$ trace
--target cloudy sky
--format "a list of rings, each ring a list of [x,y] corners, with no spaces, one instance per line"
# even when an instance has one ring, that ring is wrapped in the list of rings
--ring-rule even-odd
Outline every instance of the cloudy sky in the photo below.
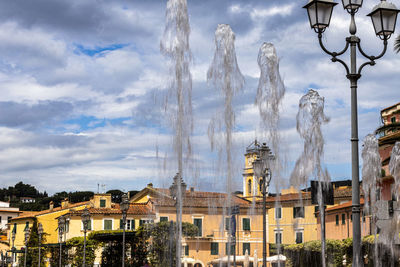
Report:
[[[0,2],[0,171],[1,187],[10,186],[21,180],[51,193],[63,190],[97,190],[97,184],[105,184],[107,189],[141,189],[151,181],[157,186],[168,186],[175,171],[171,147],[171,131],[161,107],[161,99],[168,87],[167,59],[161,55],[159,46],[165,23],[166,0],[109,1],[101,0],[40,0],[32,1],[14,0]],[[281,122],[282,146],[287,159],[285,172],[290,173],[293,163],[301,153],[302,143],[296,131],[296,116],[299,98],[310,88],[316,89],[326,100],[326,115],[332,119],[323,128],[325,139],[325,162],[333,179],[350,179],[350,91],[343,67],[339,64],[331,62],[318,46],[316,35],[310,28],[305,10],[301,8],[307,1],[281,0],[200,0],[187,0],[191,27],[190,43],[193,56],[193,116],[195,124],[193,135],[193,169],[186,179],[188,184],[204,190],[223,190],[215,153],[210,151],[207,129],[210,117],[220,108],[216,99],[219,92],[206,83],[206,74],[214,53],[214,32],[219,23],[230,24],[236,35],[236,48],[238,64],[246,80],[245,88],[234,99],[236,116],[235,139],[235,189],[242,189],[241,170],[244,166],[243,154],[246,146],[255,138],[260,136],[258,111],[254,104],[259,73],[257,62],[258,51],[263,42],[271,42],[275,45],[280,61],[280,71],[287,89],[282,108]],[[380,126],[379,110],[400,101],[400,55],[393,53],[393,37],[386,55],[373,67],[367,66],[359,83],[359,117],[360,139]],[[363,47],[368,54],[376,54],[382,50],[382,42],[375,37],[370,19],[366,15],[378,1],[366,0],[356,19]],[[332,50],[341,50],[348,32],[349,15],[337,4],[329,30],[324,35],[324,40]]]

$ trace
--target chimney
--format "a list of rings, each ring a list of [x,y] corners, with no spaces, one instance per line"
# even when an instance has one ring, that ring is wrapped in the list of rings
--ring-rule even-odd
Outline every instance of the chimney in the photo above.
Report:
[[[49,210],[52,211],[54,207],[54,202],[52,201],[50,201],[49,206]]]
[[[153,184],[151,183],[150,182],[147,186],[147,187],[152,188],[153,188]]]
[[[61,203],[61,208],[65,208],[68,207],[69,201],[68,203],[68,198],[66,198],[62,200]]]
[[[190,187],[190,192],[194,192],[194,187]]]

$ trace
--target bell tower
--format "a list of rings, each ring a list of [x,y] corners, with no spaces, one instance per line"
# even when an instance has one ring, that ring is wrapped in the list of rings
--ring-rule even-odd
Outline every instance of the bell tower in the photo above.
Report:
[[[250,200],[251,199],[255,197],[256,198],[260,198],[262,197],[260,184],[254,175],[253,167],[252,162],[256,159],[257,155],[257,149],[259,144],[256,139],[255,141],[250,144],[250,145],[246,147],[246,153],[244,154],[245,158],[245,165],[243,173],[243,197]]]

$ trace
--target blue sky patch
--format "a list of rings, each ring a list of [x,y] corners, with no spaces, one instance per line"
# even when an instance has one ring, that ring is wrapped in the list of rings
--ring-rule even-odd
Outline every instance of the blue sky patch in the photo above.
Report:
[[[106,126],[108,124],[116,126],[118,125],[122,125],[126,124],[124,122],[131,119],[130,117],[124,117],[112,119],[105,119],[107,118],[100,119],[93,116],[81,116],[79,117],[64,121],[65,124],[76,125],[80,125],[79,129],[75,131],[80,132],[87,130],[89,130]]]
[[[81,53],[92,57],[107,51],[112,51],[124,48],[125,47],[129,45],[127,44],[114,44],[107,46],[102,47],[98,46],[97,46],[93,48],[84,47],[83,45],[78,44],[74,46],[76,47],[75,52],[77,54],[81,54]]]

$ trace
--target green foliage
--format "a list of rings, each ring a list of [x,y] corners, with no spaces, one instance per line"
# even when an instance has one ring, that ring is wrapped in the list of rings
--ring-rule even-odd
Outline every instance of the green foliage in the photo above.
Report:
[[[114,203],[120,203],[122,200],[122,196],[124,193],[123,191],[119,190],[110,190],[105,193],[110,194],[111,194],[111,201]]]
[[[58,246],[52,246],[48,248],[48,251],[50,255],[50,266],[59,266],[60,252],[60,247]],[[68,264],[68,250],[64,244],[63,244],[61,248],[61,255],[62,259],[61,260],[62,266],[66,266],[64,265]]]
[[[39,243],[38,226],[37,221],[35,218],[31,229],[31,233],[28,241],[27,262],[27,266],[38,266],[39,256]],[[41,256],[40,258],[41,262],[41,266],[45,266],[45,261],[44,261],[46,253],[48,252],[48,249],[44,246],[43,245],[46,241],[46,237],[46,233],[42,234],[41,243],[42,244],[41,249]],[[24,255],[22,254],[19,259],[20,266],[24,266]]]
[[[145,236],[151,237],[151,243],[149,249],[149,258],[152,266],[157,267],[172,266],[176,266],[175,257],[170,255],[176,255],[176,239],[177,241],[176,232],[176,224],[171,221],[169,222],[160,222],[150,226],[146,224],[141,230],[145,231]],[[184,222],[182,225],[182,232],[183,236],[190,237],[196,236],[199,230],[195,225],[188,223]]]
[[[72,265],[73,266],[82,266],[83,262],[84,242],[84,237],[75,237],[70,239],[69,239],[66,244],[67,247],[69,251],[68,258],[68,263]],[[93,239],[86,238],[86,251],[85,255],[86,261],[86,266],[93,266],[96,257],[95,252],[96,250],[99,246],[99,242]]]

